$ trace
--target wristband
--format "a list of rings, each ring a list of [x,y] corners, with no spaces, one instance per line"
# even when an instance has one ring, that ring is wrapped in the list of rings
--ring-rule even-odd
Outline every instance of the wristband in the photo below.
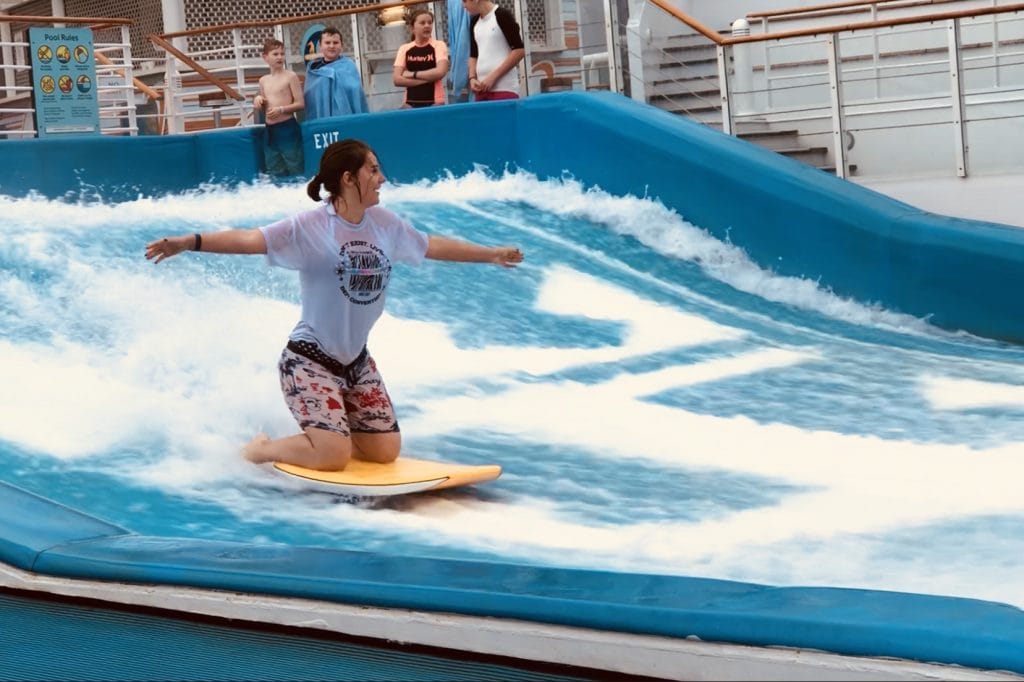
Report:
[[[201,251],[202,239],[200,233],[195,233],[194,238],[194,244],[193,251]]]
[[[412,74],[412,79],[419,80],[417,72],[413,71]]]

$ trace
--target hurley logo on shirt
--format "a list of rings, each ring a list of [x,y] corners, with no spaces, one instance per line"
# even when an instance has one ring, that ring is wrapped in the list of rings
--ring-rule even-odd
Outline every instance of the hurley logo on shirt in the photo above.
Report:
[[[377,246],[364,241],[352,241],[342,245],[339,254],[339,263],[335,270],[341,283],[340,289],[353,304],[368,305],[378,300],[388,285],[392,267],[389,259]]]

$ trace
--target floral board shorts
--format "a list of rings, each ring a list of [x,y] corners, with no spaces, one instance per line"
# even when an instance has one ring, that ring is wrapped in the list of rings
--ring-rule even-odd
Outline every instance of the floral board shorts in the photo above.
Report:
[[[289,341],[280,358],[279,371],[282,390],[287,406],[301,428],[314,427],[349,436],[352,432],[365,433],[398,432],[399,428],[393,406],[375,362],[366,349],[350,364],[345,365],[328,356],[313,343]]]

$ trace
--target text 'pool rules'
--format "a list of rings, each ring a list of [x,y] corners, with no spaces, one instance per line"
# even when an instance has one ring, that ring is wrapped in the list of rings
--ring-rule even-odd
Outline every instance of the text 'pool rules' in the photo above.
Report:
[[[87,28],[33,27],[29,29],[37,133],[40,138],[54,135],[100,133],[95,63],[91,30]]]

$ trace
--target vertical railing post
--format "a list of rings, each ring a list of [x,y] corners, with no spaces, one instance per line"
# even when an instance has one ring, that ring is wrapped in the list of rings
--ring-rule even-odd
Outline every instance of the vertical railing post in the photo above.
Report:
[[[243,95],[243,99],[236,101],[239,120],[238,126],[245,126],[245,120],[247,99],[245,97],[245,89],[246,83],[245,78],[244,47],[242,43],[242,33],[240,28],[233,28],[232,35],[234,53],[236,84],[236,88],[239,94]]]
[[[967,162],[964,111],[965,107],[964,98],[963,69],[959,20],[955,18],[947,20],[948,47],[950,72],[950,90],[955,153],[958,177],[967,177]]]
[[[15,63],[14,52],[11,44],[13,41],[9,22],[5,21],[0,21],[0,44],[2,44],[2,48],[0,48],[0,64],[9,66]],[[3,78],[0,84],[3,88],[3,97],[9,97],[12,93],[7,89],[16,86],[16,79],[15,70],[8,68],[3,68]]]
[[[760,43],[763,47],[763,63],[764,83],[765,99],[764,97],[765,108],[770,111],[772,107],[772,84],[769,41],[761,41]],[[762,34],[767,34],[769,31],[769,25],[767,17],[762,17]]]
[[[184,132],[184,119],[179,98],[180,82],[180,76],[177,66],[177,59],[172,53],[166,53],[165,74],[164,116],[168,123],[168,133],[175,134]]]
[[[993,70],[993,88],[999,88],[1001,83],[1000,64],[1000,52],[999,48],[1000,36],[1000,23],[998,14],[991,15],[992,31],[992,48]],[[996,0],[993,0],[993,6],[996,6]]]
[[[731,93],[727,53],[727,45],[718,44],[716,49],[717,55],[721,105],[722,131],[729,135],[733,134],[734,124],[732,118]]]
[[[872,61],[874,76],[873,83],[875,99],[879,99],[881,95],[880,86],[880,56],[878,32],[878,27],[872,30]],[[874,22],[878,20],[878,8],[876,3],[872,3],[870,7],[870,21]]]
[[[749,114],[753,112],[753,70],[751,62],[751,43],[734,43],[732,47],[732,58],[734,77],[731,88],[732,104],[731,111],[736,115]],[[744,17],[731,22],[731,36],[736,37],[750,36],[750,24]]]
[[[607,65],[609,76],[609,91],[622,94],[623,83],[622,70],[619,47],[619,38],[617,28],[619,24],[618,17],[617,2],[613,0],[604,0],[605,36],[607,56]]]
[[[350,25],[352,37],[352,46],[354,59],[360,76],[364,92],[371,92],[370,83],[370,77],[367,59],[365,57],[360,33],[358,20],[359,14],[352,14],[350,17]]]
[[[128,115],[129,135],[138,136],[138,125],[135,99],[136,99],[134,84],[133,56],[132,56],[130,31],[128,26],[122,25],[120,29],[123,59],[124,63],[125,94]]]
[[[525,48],[525,56],[518,69],[520,78],[519,87],[519,94],[524,97],[531,95],[529,83],[530,66],[532,59],[532,52],[531,47],[532,41],[529,34],[528,15],[526,11],[526,4],[524,0],[514,0],[514,14],[519,24]]]
[[[845,124],[841,91],[841,59],[838,34],[832,33],[827,36],[826,40],[830,86],[830,98],[833,139],[833,151],[837,177],[846,178],[848,173],[845,139]]]
[[[292,48],[291,32],[284,29],[283,24],[276,24],[273,28],[273,36],[283,42],[285,55],[285,68],[290,70],[293,66],[292,59],[293,55]],[[300,57],[302,56],[300,52]]]
[[[640,6],[639,11],[631,11],[626,26],[626,53],[628,61],[628,70],[630,81],[628,91],[631,99],[645,103],[648,99],[648,71],[653,68],[648,58],[652,51],[651,44],[651,31],[645,24],[645,20],[652,11],[650,3],[644,2]]]

